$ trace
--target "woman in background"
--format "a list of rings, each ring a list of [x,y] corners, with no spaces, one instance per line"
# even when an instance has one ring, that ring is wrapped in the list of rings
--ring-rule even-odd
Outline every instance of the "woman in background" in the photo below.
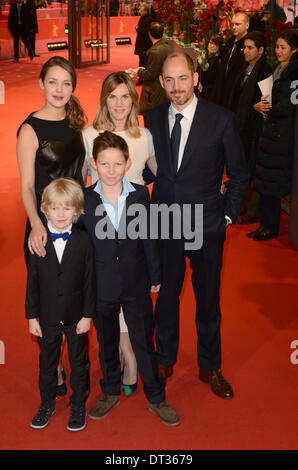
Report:
[[[196,94],[200,94],[204,98],[215,103],[219,102],[218,101],[218,79],[222,61],[222,41],[221,37],[217,35],[213,35],[209,40],[207,47],[207,54],[206,58],[201,62],[199,58],[199,66],[198,71],[200,79],[198,84],[195,90]]]
[[[266,97],[262,97],[261,102],[255,105],[255,109],[262,113],[266,117],[259,143],[256,168],[255,187],[260,194],[260,226],[254,231],[246,235],[256,241],[261,241],[271,239],[279,234],[281,198],[291,193],[294,154],[296,106],[292,96],[294,90],[290,87],[298,77],[298,36],[296,30],[285,30],[278,36],[275,50],[277,59],[279,63],[273,73],[272,103],[271,105],[266,101]]]

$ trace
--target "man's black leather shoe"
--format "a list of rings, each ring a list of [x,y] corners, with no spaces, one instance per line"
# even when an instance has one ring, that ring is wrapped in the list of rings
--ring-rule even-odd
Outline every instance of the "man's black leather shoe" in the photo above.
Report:
[[[264,228],[258,232],[253,236],[253,240],[256,241],[263,241],[268,240],[274,237],[278,237],[278,233],[277,232],[273,232],[267,229]]]
[[[255,231],[248,233],[245,235],[249,238],[252,238],[259,232],[263,230],[264,230],[264,226],[260,225]]]

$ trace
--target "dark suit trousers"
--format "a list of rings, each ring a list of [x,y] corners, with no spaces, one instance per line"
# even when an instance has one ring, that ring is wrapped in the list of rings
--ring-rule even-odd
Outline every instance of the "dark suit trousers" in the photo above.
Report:
[[[28,54],[30,55],[31,47],[28,38],[24,36],[22,28],[22,25],[18,25],[18,26],[13,36],[14,44],[14,58],[17,59],[19,58],[19,42],[20,38],[21,38],[25,46],[28,50]]]
[[[30,45],[32,53],[34,54],[35,52],[36,35],[34,32],[30,32],[29,34],[28,41]]]
[[[279,197],[260,194],[260,223],[267,229],[274,233],[279,233],[280,225],[280,215],[281,201]]]
[[[40,349],[40,368],[39,385],[42,402],[54,401],[56,397],[57,373],[57,368],[61,352],[62,336],[62,331],[67,339],[69,359],[71,367],[70,383],[73,393],[71,397],[71,402],[80,403],[85,401],[88,395],[90,388],[89,368],[88,347],[88,333],[78,335],[76,332],[76,325],[68,325],[46,326],[41,324],[41,327],[43,336],[38,338]]]
[[[197,332],[197,359],[199,367],[206,370],[220,369],[221,361],[220,322],[221,316],[219,301],[220,275],[224,240],[224,236],[204,241],[202,248],[198,250],[184,251],[184,240],[160,240],[162,267],[162,282],[155,310],[155,320],[157,355],[158,362],[163,365],[170,366],[176,362],[177,358],[179,339],[179,296],[181,292],[185,273],[186,264],[185,259],[189,257],[192,270],[192,281],[196,302],[196,313],[195,320]]]
[[[130,339],[136,357],[139,373],[144,385],[144,392],[147,398],[150,403],[160,403],[165,399],[164,386],[163,382],[158,379],[156,355],[153,342],[154,323],[153,318],[152,302],[150,294],[138,300],[124,301],[121,302],[123,310],[125,321],[128,327]],[[119,355],[119,342],[120,338],[119,317],[120,303],[102,303],[99,308],[96,319],[94,321],[97,331],[99,343],[99,358],[102,370],[103,376],[100,382],[102,390],[105,394],[120,395],[121,373]]]

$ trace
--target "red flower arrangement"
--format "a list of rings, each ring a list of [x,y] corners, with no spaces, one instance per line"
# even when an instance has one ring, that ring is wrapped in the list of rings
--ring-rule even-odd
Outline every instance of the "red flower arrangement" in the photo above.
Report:
[[[232,17],[239,9],[235,5],[233,0],[225,1],[221,0],[214,6],[214,0],[204,0],[206,8],[194,8],[193,0],[160,0],[158,5],[159,7],[157,18],[164,26],[166,35],[171,38],[175,34],[183,44],[188,45],[193,42],[197,42],[200,49],[206,49],[209,40],[212,35],[221,35],[225,44],[231,36],[230,24]],[[268,43],[266,51],[269,63],[274,67],[277,63],[275,53],[275,45],[278,34],[285,29],[292,28],[292,23],[286,23],[270,19],[265,21],[262,10],[255,13],[251,13],[250,17],[258,16],[258,20],[262,21]]]

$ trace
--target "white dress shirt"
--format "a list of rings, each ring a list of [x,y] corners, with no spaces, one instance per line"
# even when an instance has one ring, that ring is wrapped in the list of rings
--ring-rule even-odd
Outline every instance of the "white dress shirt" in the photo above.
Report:
[[[67,242],[67,240],[63,240],[63,238],[59,238],[53,242],[56,253],[59,263],[61,263],[61,262],[66,244]],[[58,233],[62,233],[60,231],[54,228],[50,221],[48,221],[48,228],[50,232],[60,234]],[[69,234],[71,233],[72,223],[70,226],[66,228],[63,232],[69,232]]]

